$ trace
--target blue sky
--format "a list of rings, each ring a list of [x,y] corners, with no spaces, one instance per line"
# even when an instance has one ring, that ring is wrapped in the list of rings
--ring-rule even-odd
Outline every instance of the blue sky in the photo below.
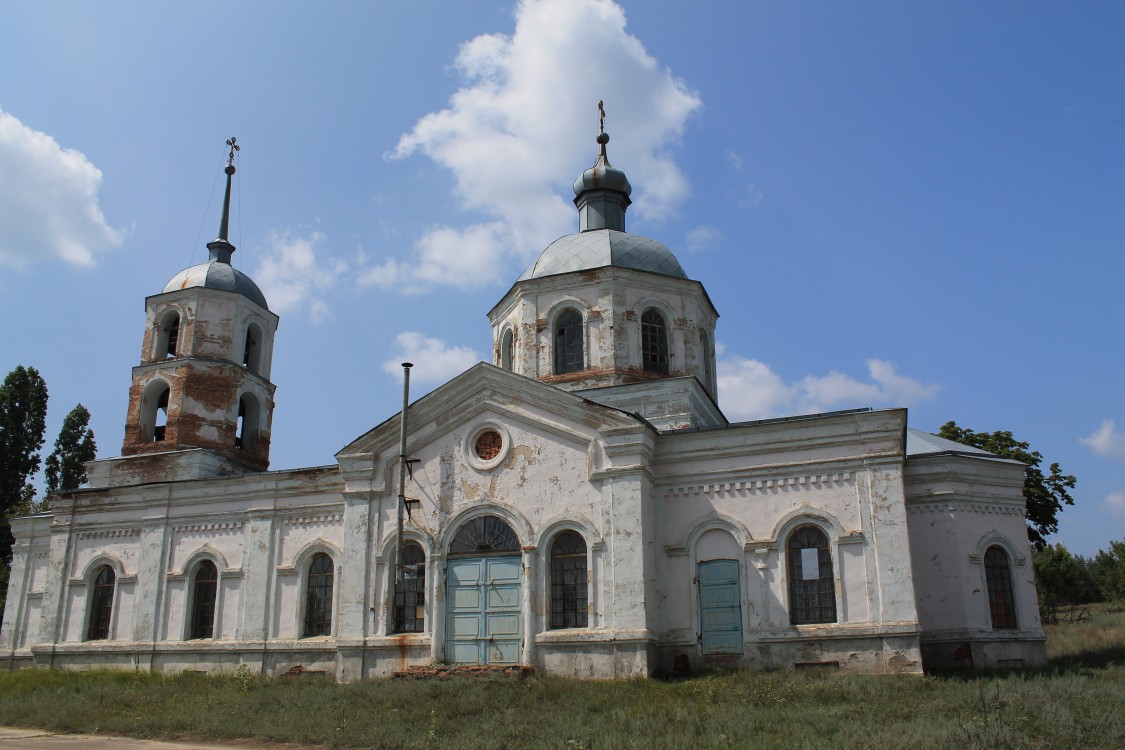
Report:
[[[907,406],[913,426],[932,432],[949,419],[977,430],[1009,429],[1079,478],[1075,506],[1063,512],[1057,540],[1086,555],[1125,535],[1125,349],[1122,345],[1125,221],[1125,5],[1119,3],[595,2],[52,3],[3,1],[0,13],[0,368],[37,366],[51,389],[47,451],[66,412],[79,400],[91,409],[101,457],[120,453],[131,367],[139,362],[145,300],[180,270],[202,260],[217,227],[226,137],[240,139],[232,228],[236,265],[254,277],[281,318],[272,373],[278,386],[271,466],[326,465],[341,446],[398,410],[397,362],[413,359],[415,397],[488,355],[491,335],[485,314],[550,240],[578,228],[569,185],[594,158],[597,100],[605,99],[610,157],[635,186],[627,227],[671,246],[690,276],[703,281],[720,313],[720,405],[736,420],[862,406]]]

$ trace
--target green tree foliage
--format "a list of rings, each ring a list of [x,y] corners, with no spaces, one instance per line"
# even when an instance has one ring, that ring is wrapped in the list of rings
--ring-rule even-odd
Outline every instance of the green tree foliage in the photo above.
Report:
[[[1093,575],[1104,598],[1115,600],[1125,600],[1125,540],[1120,541],[1111,541],[1109,551],[1099,550],[1092,562]]]
[[[10,371],[0,386],[0,560],[10,561],[12,538],[8,521],[11,516],[29,509],[36,492],[34,487],[28,480],[38,471],[40,464],[39,452],[43,444],[48,397],[47,386],[34,367],[25,368],[21,365]]]
[[[1034,551],[1033,558],[1035,577],[1041,615],[1044,622],[1057,623],[1060,608],[1100,601],[1103,597],[1089,560],[1080,556],[1074,556],[1061,544],[1053,544]]]
[[[1076,486],[1076,477],[1063,474],[1057,462],[1049,465],[1049,474],[1044,474],[1040,466],[1044,457],[1037,451],[1031,451],[1029,443],[1016,440],[1010,431],[978,432],[958,426],[953,420],[942,425],[938,433],[940,437],[985,450],[999,456],[1019,461],[1025,464],[1024,490],[1028,536],[1035,549],[1042,550],[1046,545],[1046,537],[1058,530],[1057,515],[1065,505],[1073,505],[1074,501],[1068,491]]]
[[[93,431],[89,427],[90,413],[80,402],[65,418],[53,451],[45,460],[46,489],[48,494],[60,491],[75,489],[86,483],[86,476],[83,464],[95,459],[97,449]]]

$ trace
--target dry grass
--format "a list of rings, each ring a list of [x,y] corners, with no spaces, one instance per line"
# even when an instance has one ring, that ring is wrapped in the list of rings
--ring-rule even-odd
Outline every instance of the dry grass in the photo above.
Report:
[[[259,679],[247,673],[227,678],[152,675],[140,673],[30,671],[0,674],[0,723],[66,732],[99,732],[146,737],[214,741],[242,739],[335,747],[408,748],[557,748],[568,750],[615,748],[925,748],[1119,748],[1125,746],[1125,613],[1103,610],[1078,623],[1051,628],[1051,668],[1038,673],[979,674],[920,678],[783,672],[707,675],[676,683],[656,681],[596,682],[555,679],[463,679],[411,682],[379,680],[349,685]]]

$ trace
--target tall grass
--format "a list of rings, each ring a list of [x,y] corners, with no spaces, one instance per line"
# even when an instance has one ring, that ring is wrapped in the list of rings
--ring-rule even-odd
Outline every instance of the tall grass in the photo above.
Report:
[[[1052,667],[1042,672],[932,677],[879,677],[840,673],[773,672],[706,675],[676,683],[649,680],[598,682],[545,678],[465,678],[442,681],[375,680],[357,684],[259,679],[246,672],[222,678],[152,675],[145,673],[31,671],[0,673],[0,724],[78,732],[213,741],[240,739],[338,747],[403,748],[557,748],[568,750],[615,748],[1021,748],[1119,748],[1125,746],[1125,661],[1112,659],[1125,643],[1125,613],[1104,612],[1084,622],[1056,628],[1051,637]]]

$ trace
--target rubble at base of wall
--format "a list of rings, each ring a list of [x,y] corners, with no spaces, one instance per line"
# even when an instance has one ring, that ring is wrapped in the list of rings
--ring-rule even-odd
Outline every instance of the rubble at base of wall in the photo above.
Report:
[[[393,672],[392,676],[396,679],[448,679],[454,677],[485,677],[496,676],[515,677],[523,679],[535,673],[535,667],[523,665],[469,665],[457,666],[440,664],[428,666],[413,666],[403,670]]]

